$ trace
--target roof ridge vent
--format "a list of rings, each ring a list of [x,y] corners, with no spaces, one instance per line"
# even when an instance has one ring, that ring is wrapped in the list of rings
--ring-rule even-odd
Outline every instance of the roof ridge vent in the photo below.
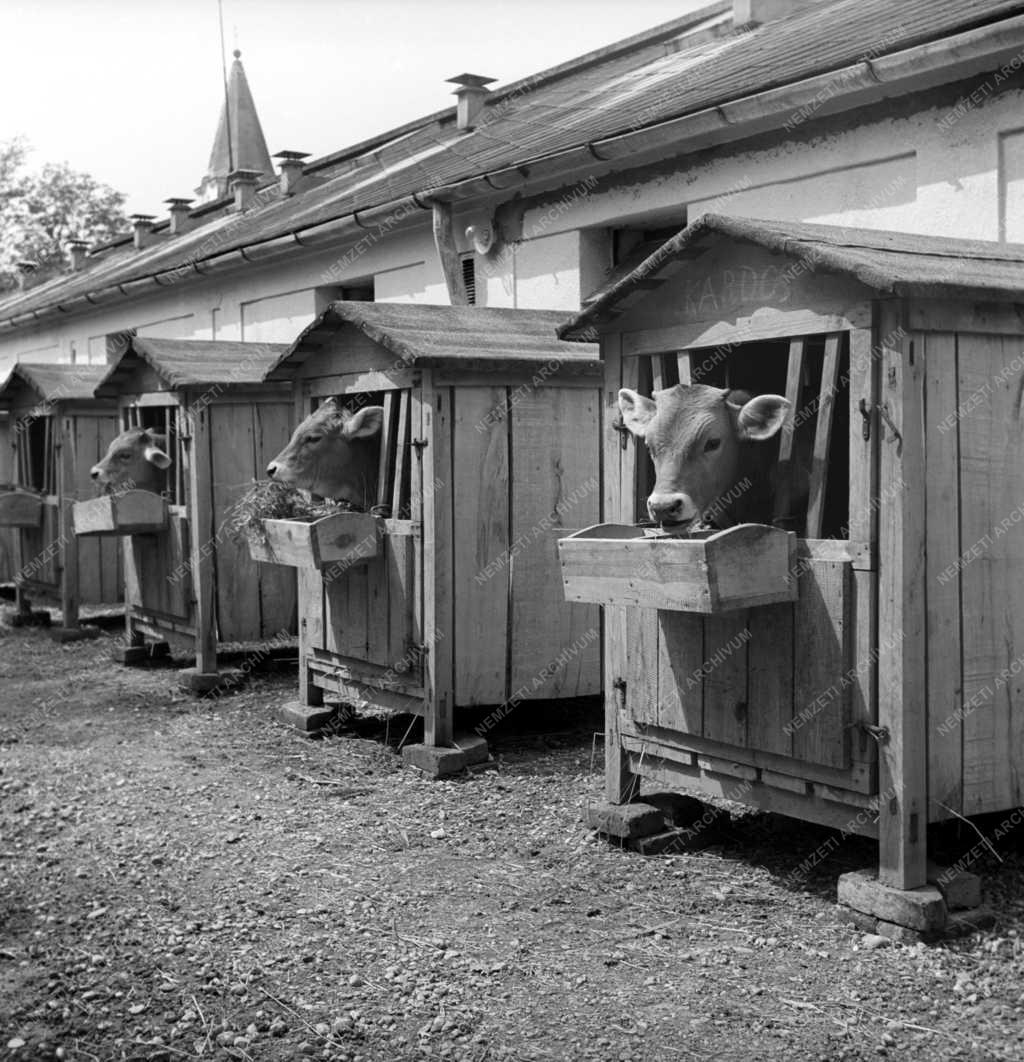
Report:
[[[738,27],[750,25],[758,25],[779,20],[808,10],[817,0],[733,0],[733,26]]]
[[[309,157],[309,153],[287,150],[276,152],[273,157],[279,160],[279,188],[281,197],[288,197],[297,193],[304,184],[305,164],[304,160]]]
[[[457,97],[457,129],[467,131],[473,129],[477,118],[482,110],[489,92],[487,86],[497,79],[465,73],[447,79],[448,83],[453,83],[459,86],[454,92]]]
[[[76,238],[72,238],[66,241],[66,247],[70,268],[72,272],[76,272],[82,269],[88,250],[89,244],[87,240]]]
[[[133,239],[135,250],[141,250],[153,244],[157,238],[153,231],[154,215],[137,213],[131,215],[130,219],[132,223]]]
[[[179,235],[188,231],[194,226],[190,215],[192,199],[184,197],[171,197],[164,201],[169,206],[169,225],[168,230],[170,235]]]

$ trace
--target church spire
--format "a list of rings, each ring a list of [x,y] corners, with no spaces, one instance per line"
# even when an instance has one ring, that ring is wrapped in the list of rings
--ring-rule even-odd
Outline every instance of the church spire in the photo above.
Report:
[[[274,172],[267,146],[241,61],[241,52],[236,48],[227,83],[226,101],[223,105],[206,173],[196,191],[200,203],[211,202],[228,194],[228,174],[235,170],[250,170],[268,178]]]

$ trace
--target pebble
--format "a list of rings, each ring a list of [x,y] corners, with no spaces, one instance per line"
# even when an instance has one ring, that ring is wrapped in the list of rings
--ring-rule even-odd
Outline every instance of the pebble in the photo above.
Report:
[[[876,934],[866,934],[862,937],[861,946],[868,950],[873,950],[888,946],[892,943],[890,939],[884,936]]]

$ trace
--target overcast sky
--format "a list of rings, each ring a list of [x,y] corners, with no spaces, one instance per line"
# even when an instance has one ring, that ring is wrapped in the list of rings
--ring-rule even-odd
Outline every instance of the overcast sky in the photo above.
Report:
[[[499,86],[704,6],[707,0],[295,0],[223,0],[227,56],[238,45],[271,153],[288,148],[323,155],[455,102],[445,79],[465,71],[495,77]],[[129,212],[164,213],[163,200],[172,195],[191,196],[205,170],[223,97],[217,0],[0,0],[0,142],[24,134],[33,146],[32,164],[63,160],[126,193]]]

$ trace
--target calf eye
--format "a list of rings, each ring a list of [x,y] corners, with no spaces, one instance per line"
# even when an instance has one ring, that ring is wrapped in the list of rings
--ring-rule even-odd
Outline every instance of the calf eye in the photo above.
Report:
[[[306,443],[310,443],[314,444],[319,442],[323,439],[321,435],[307,435],[304,440]]]
[[[132,455],[128,452],[120,452],[117,456],[118,460],[125,462],[131,460]]]
[[[704,447],[704,452],[712,452],[718,450],[721,444],[721,439],[713,438],[707,440]]]

